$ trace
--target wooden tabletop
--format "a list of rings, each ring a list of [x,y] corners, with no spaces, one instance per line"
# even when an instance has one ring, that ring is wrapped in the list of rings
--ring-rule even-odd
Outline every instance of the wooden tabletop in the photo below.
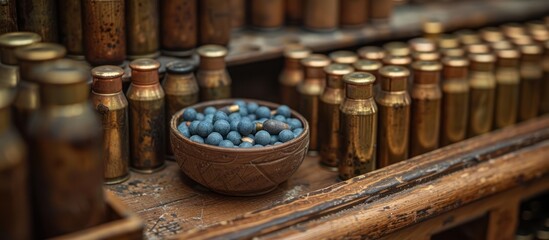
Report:
[[[261,196],[251,197],[234,197],[217,194],[209,191],[186,177],[179,169],[178,165],[174,162],[168,160],[166,169],[153,174],[143,174],[132,172],[131,178],[126,182],[116,185],[107,186],[107,189],[115,193],[128,207],[139,215],[145,224],[145,236],[150,239],[158,239],[180,233],[195,228],[203,228],[218,222],[230,220],[245,213],[269,207],[281,202],[333,184],[337,182],[337,173],[326,170],[319,166],[317,158],[307,157],[296,173],[286,182],[282,184],[274,191]]]

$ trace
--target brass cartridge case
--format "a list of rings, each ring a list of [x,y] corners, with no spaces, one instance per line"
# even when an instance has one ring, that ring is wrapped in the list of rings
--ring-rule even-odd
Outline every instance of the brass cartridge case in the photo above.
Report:
[[[103,145],[104,179],[106,184],[116,184],[126,181],[129,177],[129,158],[130,160],[129,137],[128,102],[122,90],[122,82],[121,78],[124,73],[123,69],[119,67],[110,65],[95,67],[91,71],[93,80],[92,85],[91,100],[92,106],[97,113],[101,120],[103,132]]]
[[[299,84],[297,88],[299,95],[299,112],[305,117],[309,124],[310,130],[309,153],[311,155],[316,155],[319,149],[318,138],[319,102],[325,86],[325,73],[323,69],[330,64],[330,59],[324,55],[318,54],[313,54],[308,57],[301,60],[301,64],[305,67],[305,80]]]
[[[412,64],[413,72],[413,85],[411,90],[412,108],[411,112],[410,141],[410,158],[436,149],[440,146],[439,145],[442,94],[439,83],[440,79],[440,73],[442,68],[441,64],[437,62],[421,61],[417,61]]]
[[[255,28],[262,30],[274,30],[278,29],[283,26],[284,20],[284,0],[250,0],[250,13],[251,25]]]
[[[493,43],[490,44],[490,47],[492,50],[497,52],[498,50],[511,49],[516,47],[510,42],[506,40],[502,41]]]
[[[229,1],[225,0],[199,0],[199,14],[198,18],[199,22],[199,39],[200,45],[213,44],[227,46],[230,40],[231,26],[231,10]]]
[[[339,120],[340,115],[339,108],[343,100],[344,96],[343,76],[353,72],[354,70],[351,66],[343,64],[333,63],[324,68],[324,70],[327,76],[327,83],[323,93],[320,97],[319,108],[318,130],[319,132],[319,142],[320,164],[330,170],[337,171],[338,163],[338,158],[337,156],[340,145],[339,138],[339,131],[340,127]]]
[[[504,50],[500,50],[496,52],[497,60],[497,64],[495,72],[496,80],[496,97],[495,104],[494,127],[496,129],[506,127],[515,123],[517,119],[520,87],[520,77],[519,68],[520,52],[515,49],[506,49]]]
[[[430,52],[416,52],[412,53],[412,59],[415,61],[439,61],[441,57],[439,52],[437,51],[432,51]]]
[[[28,173],[27,148],[22,138],[12,123],[10,105],[13,100],[13,95],[9,88],[0,88],[0,186],[0,217],[0,231],[4,239],[31,239],[31,209],[30,200],[28,196],[29,189],[28,180],[29,175]]]
[[[369,16],[371,21],[376,22],[388,22],[392,14],[394,5],[393,1],[381,0],[370,0],[369,11]]]
[[[515,37],[511,39],[510,38],[510,42],[514,44],[515,46],[519,46],[535,44],[535,41],[528,35],[520,35]]]
[[[332,62],[342,64],[346,64],[351,65],[355,63],[358,59],[358,55],[355,53],[351,51],[334,51],[336,52],[332,52],[328,55]]]
[[[340,144],[338,156],[339,160],[338,170],[340,179],[345,180],[372,171],[376,169],[376,148],[377,126],[377,118],[378,110],[374,98],[373,90],[374,76],[368,73],[359,72],[355,72],[344,76],[345,89],[345,97],[340,106]]]
[[[205,45],[198,48],[198,53],[200,57],[200,63],[197,75],[198,84],[199,86],[200,100],[204,101],[227,98],[231,98],[231,78],[226,70],[225,57],[227,54],[227,50],[225,47],[218,45]]]
[[[356,61],[353,65],[355,71],[360,72],[364,72],[372,74],[376,78],[374,81],[374,86],[375,92],[377,92],[379,83],[378,85],[379,74],[379,70],[382,66],[382,63],[376,60],[372,60],[363,59]]]
[[[481,37],[475,32],[469,29],[465,29],[457,31],[454,34],[457,36],[460,42],[460,44],[464,45],[468,45],[472,44],[481,43],[482,41]]]
[[[17,0],[17,12],[18,30],[32,32],[39,34],[44,42],[58,42],[57,1],[47,0]]]
[[[126,57],[126,36],[125,7],[124,0],[101,1],[93,0],[82,0],[83,20],[83,32],[85,55],[86,60],[93,66],[104,65],[118,65],[122,64]]]
[[[304,0],[303,7],[303,23],[305,28],[312,31],[324,32],[331,31],[335,30],[338,26],[339,16],[339,0]]]
[[[455,143],[465,139],[467,135],[468,109],[469,107],[469,93],[468,72],[469,62],[467,58],[463,57],[445,57],[442,61],[443,65],[442,84],[442,107],[440,143],[441,147]]]
[[[233,30],[238,30],[242,28],[246,25],[246,1],[244,0],[229,0],[230,7],[231,11],[231,26]],[[291,1],[294,2],[299,2],[297,1]]]
[[[284,54],[285,60],[284,67],[279,77],[280,91],[280,99],[281,103],[288,106],[292,109],[298,109],[299,105],[299,95],[297,91],[297,87],[304,79],[304,70],[300,62],[303,59],[307,57],[311,54],[311,50],[303,46],[295,48],[289,48],[285,49]]]
[[[536,117],[538,114],[540,104],[543,73],[541,62],[542,58],[542,48],[536,44],[531,44],[527,45],[519,46],[522,57],[520,65],[520,91],[519,110],[518,121],[524,121]],[[548,93],[544,93],[546,96]]]
[[[367,23],[369,16],[369,0],[340,0],[339,22],[342,27],[353,28],[360,27]]]
[[[59,10],[59,23],[60,43],[65,46],[67,50],[67,54],[72,57],[78,59],[84,59],[83,34],[83,28],[82,21],[83,17],[82,8],[82,1],[68,0],[58,0]]]
[[[500,28],[506,37],[511,39],[526,35],[527,35],[526,28],[525,30],[524,26],[518,23],[507,23],[502,25],[501,24]]]
[[[437,51],[437,47],[436,42],[430,39],[424,38],[415,38],[408,41],[408,42],[411,52],[432,52]]]
[[[393,65],[398,66],[409,67],[412,62],[412,58],[409,56],[403,56],[387,55],[382,61],[383,65]]]
[[[304,1],[306,0],[286,0],[285,3],[285,13],[286,22],[292,25],[294,25],[301,24],[303,20],[303,9]]]
[[[540,105],[540,114],[545,114],[549,113],[549,59],[549,41],[548,41],[543,45],[544,47],[545,53],[543,57],[542,64],[543,74],[543,78],[541,86],[541,91],[545,94],[541,94]]]
[[[19,81],[19,71],[17,59],[15,56],[15,49],[17,48],[27,46],[38,42],[42,39],[38,34],[34,33],[26,32],[13,32],[0,35],[0,88],[6,88],[11,89],[12,94],[15,94],[15,89]]]
[[[505,36],[501,30],[495,27],[488,27],[480,29],[480,35],[482,39],[483,40],[488,43],[494,43],[499,42],[505,40]]]
[[[490,53],[491,51],[490,47],[488,44],[482,43],[476,43],[474,44],[470,44],[465,46],[465,47],[467,54],[475,54]]]
[[[401,42],[390,42],[385,44],[384,43],[383,47],[388,54],[388,55],[397,56],[408,56],[411,54],[411,50],[407,43]]]
[[[131,0],[126,2],[125,11],[126,9],[126,18],[127,46],[127,57],[130,59],[145,58],[155,58],[159,56],[159,7],[158,0]]]
[[[357,52],[360,58],[364,59],[381,61],[385,57],[386,53],[384,49],[379,47],[373,46],[366,46],[357,50]]]
[[[198,28],[197,21],[197,0],[160,0],[160,29],[162,52],[167,55],[179,57],[183,57],[190,56],[197,44],[197,32]]]
[[[406,68],[398,66],[386,66],[380,69],[380,80],[381,90],[376,94],[375,98],[378,109],[378,123],[379,123],[377,136],[377,169],[408,159],[409,143],[410,121],[411,98],[407,91],[408,78],[410,74]]]
[[[159,82],[158,76],[159,62],[152,59],[136,59],[129,64],[132,70],[131,83],[126,95],[129,102],[130,142],[130,167],[135,171],[142,173],[152,173],[161,170],[165,165],[165,107],[165,94]]]
[[[441,52],[443,57],[466,57],[466,51],[462,48],[452,48],[450,49],[442,49]]]
[[[16,0],[4,0],[0,6],[0,34],[8,33],[10,32],[14,32],[18,30],[17,21],[17,15]]]
[[[442,50],[445,49],[450,49],[459,48],[460,46],[460,42],[457,36],[453,34],[443,34],[441,35],[440,35],[436,42],[437,43],[437,47]]]
[[[32,181],[32,196],[36,234],[38,238],[48,238],[88,228],[106,221],[107,211],[103,193],[102,131],[100,123],[88,100],[88,95],[90,91],[87,81],[90,73],[82,65],[70,60],[64,59],[46,63],[31,70],[31,78],[40,84],[40,98],[43,107],[39,108],[32,117],[28,130],[30,146],[34,150],[30,152],[32,161],[30,174]]]
[[[19,76],[21,81],[18,83],[16,97],[13,104],[14,116],[14,121],[20,132],[26,137],[27,127],[29,123],[31,115],[39,108],[40,104],[39,89],[39,85],[31,78],[30,73],[33,68],[43,63],[61,58],[65,56],[66,52],[65,48],[61,45],[50,43],[35,43],[15,50],[15,54],[19,65]]]
[[[494,72],[495,62],[496,59],[494,55],[489,53],[482,54],[473,54],[469,56],[470,64],[469,89],[470,87],[469,100],[469,110],[468,133],[468,137],[472,137],[489,132],[492,128],[494,115],[496,84]]]
[[[195,67],[191,64],[186,62],[179,61],[170,64],[167,66],[166,75],[162,82],[162,86],[166,95],[165,100],[166,126],[169,126],[169,123],[176,112],[186,107],[196,104],[199,99],[199,88],[193,72]],[[170,138],[169,127],[166,127],[166,153],[168,157],[173,157],[173,153]]]
[[[439,21],[435,20],[428,20],[423,23],[422,27],[423,33],[423,37],[432,41],[435,42],[439,39],[440,35],[444,33],[444,28],[443,24]]]

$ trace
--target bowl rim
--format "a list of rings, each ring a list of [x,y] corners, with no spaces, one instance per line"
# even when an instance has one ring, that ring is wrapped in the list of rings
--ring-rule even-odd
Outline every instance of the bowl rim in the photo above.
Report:
[[[191,108],[204,108],[209,106],[218,105],[229,104],[239,100],[247,102],[255,102],[260,105],[275,109],[284,104],[275,103],[261,100],[245,98],[228,98],[226,99],[221,99],[202,102],[183,108],[172,115],[170,122],[170,130],[177,138],[182,139],[182,141],[193,146],[217,152],[220,151],[234,153],[242,152],[255,153],[260,153],[266,150],[277,150],[282,149],[292,144],[303,140],[307,137],[308,138],[309,125],[307,121],[303,116],[293,109],[291,109],[291,115],[300,120],[303,126],[303,132],[297,137],[287,142],[276,145],[270,145],[261,147],[241,148],[229,148],[209,145],[205,143],[200,143],[194,142],[182,135],[177,128],[178,124],[178,120],[185,110]],[[171,144],[175,144],[175,142],[171,140]]]

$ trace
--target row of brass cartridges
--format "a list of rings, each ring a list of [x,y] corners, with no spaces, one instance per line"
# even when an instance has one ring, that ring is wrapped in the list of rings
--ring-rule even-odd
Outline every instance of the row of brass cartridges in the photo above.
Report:
[[[128,175],[129,149],[136,150],[133,154],[132,167],[138,170],[148,171],[160,166],[160,162],[164,162],[164,151],[160,151],[160,147],[165,148],[168,156],[172,155],[169,139],[169,127],[164,130],[152,129],[154,134],[160,134],[166,139],[165,143],[154,139],[153,143],[145,141],[150,134],[137,132],[146,129],[141,126],[134,126],[136,136],[131,149],[127,145],[129,132],[125,129],[129,125],[124,123],[128,120],[125,113],[127,105],[122,89],[118,84],[124,73],[119,66],[103,66],[91,70],[92,78],[96,80],[101,79],[105,81],[93,81],[92,85],[94,100],[94,107],[102,117],[105,127],[104,156],[106,164],[105,171],[105,182],[110,183],[116,183],[127,179]],[[28,76],[30,70],[40,64],[62,58],[66,52],[65,48],[59,45],[50,43],[37,43],[41,40],[38,34],[27,32],[16,32],[0,35],[0,45],[2,52],[0,68],[0,88],[7,89],[15,98],[13,105],[15,122],[21,132],[26,132],[32,114],[41,106],[39,90],[39,85]],[[169,125],[169,121],[174,113],[182,108],[197,103],[199,98],[198,91],[200,87],[200,99],[204,101],[230,97],[230,90],[231,80],[225,68],[224,58],[228,52],[224,47],[217,45],[206,45],[197,49],[201,58],[198,73],[198,85],[193,74],[194,67],[188,63],[181,62],[174,64],[168,64],[168,72],[163,83],[165,92],[165,124],[160,125],[152,124],[157,128]],[[162,96],[153,78],[155,74],[158,82],[158,61],[150,59],[142,59],[129,64],[132,71],[133,86],[128,93],[129,99],[137,101],[144,96],[147,101],[153,101],[152,88],[159,92],[156,97]],[[146,147],[137,144],[157,144],[159,148],[154,148],[160,152],[150,156],[140,153],[138,149]],[[136,120],[129,122],[145,124],[152,121]],[[148,106],[141,105],[145,110],[131,108],[137,111],[149,111]],[[24,51],[29,53],[16,56],[16,51]],[[140,83],[141,79],[152,82],[146,84]],[[141,166],[144,160],[151,166]],[[137,113],[136,116],[146,117],[146,114]],[[144,84],[148,87],[136,87]],[[148,161],[154,156],[156,160]]]
[[[93,66],[106,65],[121,65],[125,59],[152,58],[158,57],[161,48],[164,54],[178,57],[191,55],[196,46],[209,44],[228,45],[230,37],[233,2],[239,1],[213,0],[118,0],[106,1],[84,0],[5,0],[0,6],[0,12],[8,14],[0,16],[0,34],[17,31],[26,31],[38,33],[45,42],[61,43],[66,47],[70,58],[85,59]]]

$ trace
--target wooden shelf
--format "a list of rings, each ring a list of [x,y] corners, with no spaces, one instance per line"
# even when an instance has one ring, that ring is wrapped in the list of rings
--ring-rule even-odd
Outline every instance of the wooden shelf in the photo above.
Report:
[[[421,24],[428,19],[436,19],[443,23],[447,31],[464,28],[476,28],[492,24],[497,24],[504,22],[518,21],[540,16],[549,12],[549,1],[543,0],[495,0],[493,1],[458,1],[438,3],[433,3],[422,5],[403,5],[396,7],[391,20],[388,24],[370,24],[362,28],[354,29],[344,29],[329,33],[316,33],[304,30],[297,27],[287,27],[274,32],[263,32],[248,30],[234,33],[229,46],[230,50],[227,59],[229,65],[238,65],[281,57],[284,45],[288,43],[300,43],[311,48],[315,51],[325,51],[356,46],[374,42],[400,38],[407,38],[418,36],[421,32]]]

